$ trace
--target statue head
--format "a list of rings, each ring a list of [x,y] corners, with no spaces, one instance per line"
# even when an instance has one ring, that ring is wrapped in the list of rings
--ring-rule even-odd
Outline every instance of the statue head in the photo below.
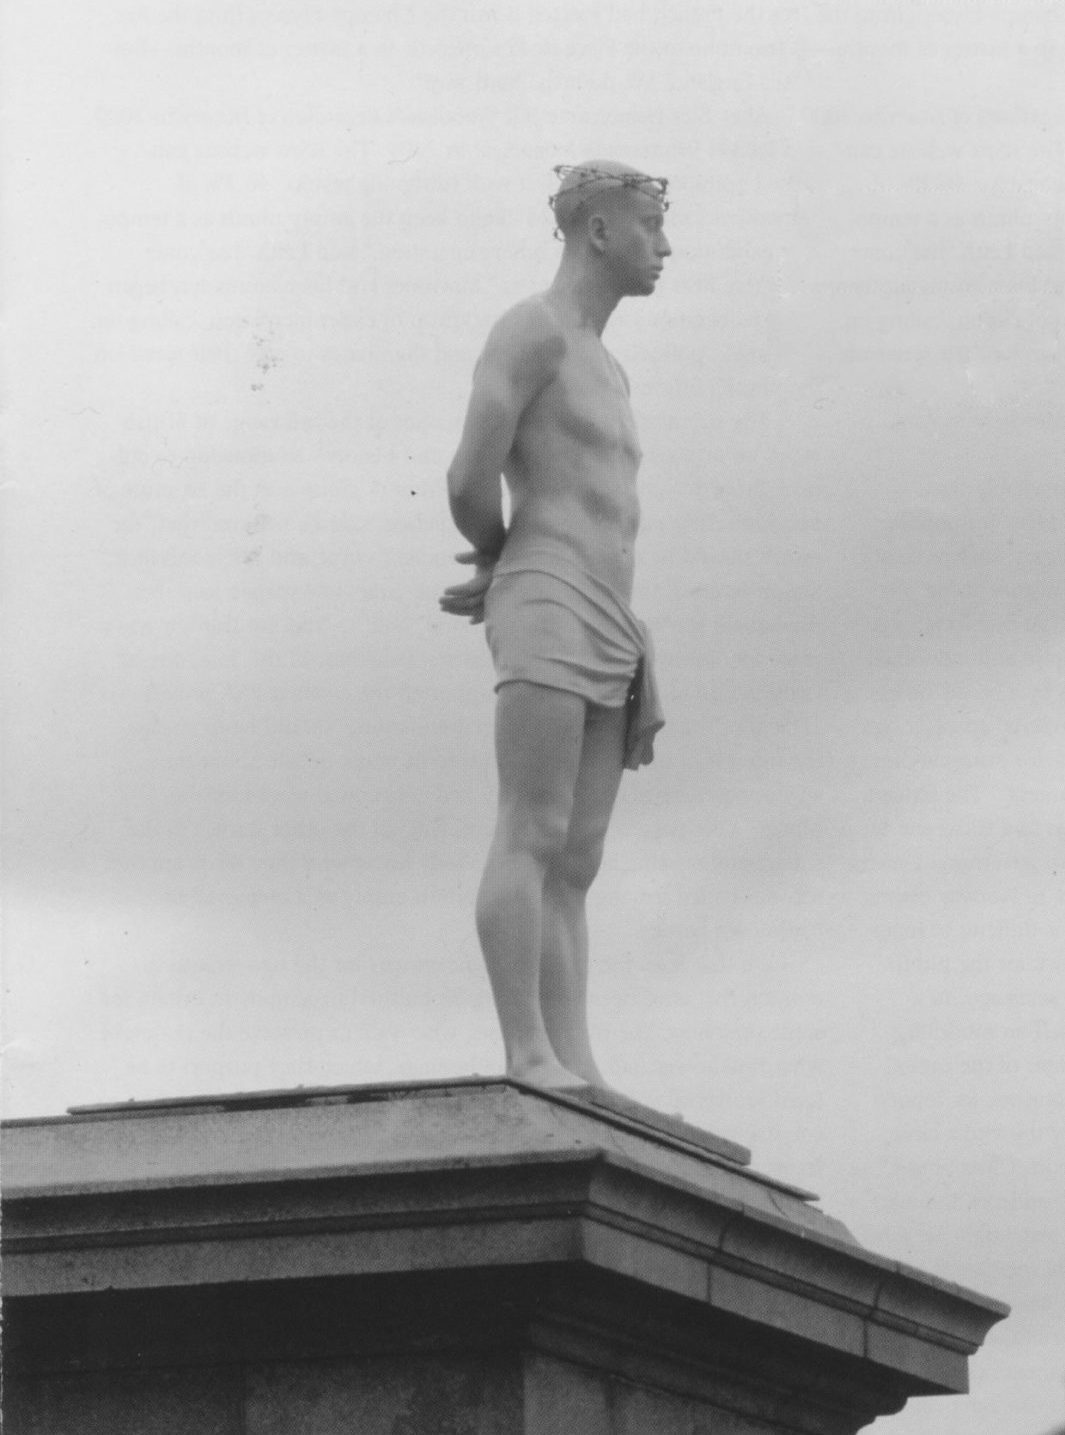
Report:
[[[564,263],[591,264],[617,295],[652,294],[670,248],[664,229],[668,181],[614,161],[590,161],[575,165],[560,165],[554,169],[560,180],[559,188],[549,201],[557,222],[556,233],[565,243]]]

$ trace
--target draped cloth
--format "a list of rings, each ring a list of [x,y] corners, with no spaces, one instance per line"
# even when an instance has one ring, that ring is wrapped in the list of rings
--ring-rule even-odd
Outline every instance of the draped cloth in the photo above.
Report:
[[[652,642],[646,626],[635,617],[626,601],[610,586],[552,552],[543,549],[497,565],[485,603],[485,630],[496,673],[496,689],[511,681],[527,681],[577,694],[593,705],[628,708],[624,765],[632,771],[653,760],[653,738],[665,721],[655,680]]]

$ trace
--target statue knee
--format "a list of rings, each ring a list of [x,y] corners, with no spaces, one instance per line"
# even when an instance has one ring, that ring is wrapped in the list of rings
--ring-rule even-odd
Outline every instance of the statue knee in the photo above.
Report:
[[[596,834],[575,842],[571,840],[561,853],[555,869],[563,883],[583,893],[591,886],[601,866],[604,849],[605,835]]]
[[[508,824],[510,831],[508,846],[513,850],[523,851],[545,867],[554,866],[566,848],[569,814],[560,808],[553,805],[540,805],[510,814]]]

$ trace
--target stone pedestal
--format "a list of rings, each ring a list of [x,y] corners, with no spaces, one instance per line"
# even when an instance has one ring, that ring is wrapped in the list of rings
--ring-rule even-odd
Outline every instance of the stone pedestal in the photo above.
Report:
[[[544,1093],[507,1080],[473,1080],[256,1094],[78,1109],[61,1118],[8,1123],[5,1132],[6,1428],[10,1435],[493,1435],[753,1435],[770,1431],[841,1435],[900,1408],[910,1396],[965,1391],[967,1361],[1006,1306],[866,1251],[805,1192],[752,1170],[745,1149],[626,1100]]]

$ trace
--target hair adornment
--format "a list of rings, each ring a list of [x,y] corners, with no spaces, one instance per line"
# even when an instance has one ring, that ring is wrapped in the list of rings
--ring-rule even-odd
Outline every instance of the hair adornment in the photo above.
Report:
[[[609,184],[640,191],[656,201],[664,212],[670,208],[666,195],[669,182],[667,178],[652,176],[638,172],[626,172],[618,173],[592,165],[559,164],[553,167],[553,172],[559,177],[560,189],[548,198],[549,206],[557,219],[559,202],[567,200],[589,186]],[[560,241],[565,237],[557,224],[553,236]],[[583,202],[578,199],[574,210]]]
[[[626,172],[619,174],[593,166],[560,164],[553,167],[553,171],[565,187],[560,189],[548,199],[549,206],[555,210],[558,200],[596,183],[607,182],[623,187],[641,190],[659,202],[664,210],[670,208],[666,195],[669,179],[636,172]],[[580,177],[576,182],[566,185],[566,181],[575,175]]]

